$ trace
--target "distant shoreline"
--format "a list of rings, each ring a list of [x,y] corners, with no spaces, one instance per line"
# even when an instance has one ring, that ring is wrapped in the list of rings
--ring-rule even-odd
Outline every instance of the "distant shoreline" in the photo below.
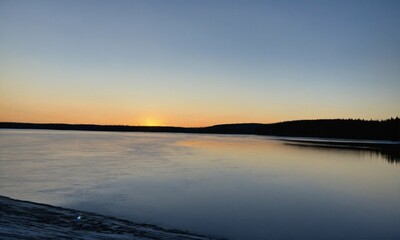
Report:
[[[99,131],[130,132],[157,132],[180,133],[217,134],[231,134],[262,135],[284,137],[324,138],[335,139],[369,140],[400,141],[400,118],[394,118],[381,121],[373,120],[369,121],[363,120],[328,119],[318,120],[303,120],[283,122],[269,124],[253,123],[224,124],[205,127],[181,127],[159,126],[138,126],[116,125],[75,124],[49,123],[30,123],[8,122],[0,122],[0,129],[36,129],[59,130]]]

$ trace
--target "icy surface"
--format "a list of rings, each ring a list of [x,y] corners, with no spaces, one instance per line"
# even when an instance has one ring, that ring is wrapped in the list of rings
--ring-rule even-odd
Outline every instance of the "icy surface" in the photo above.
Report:
[[[24,201],[15,200],[7,197],[0,196],[0,235],[1,239],[100,239],[158,239],[197,240],[216,239],[177,230],[162,228],[154,225],[134,223],[130,221],[105,216],[92,213],[79,211],[47,205]]]

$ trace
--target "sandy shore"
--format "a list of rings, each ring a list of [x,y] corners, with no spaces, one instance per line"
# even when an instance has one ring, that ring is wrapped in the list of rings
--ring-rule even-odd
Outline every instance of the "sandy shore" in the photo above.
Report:
[[[129,221],[87,212],[24,201],[17,200],[2,196],[0,196],[0,233],[1,239],[139,239],[157,239],[200,240],[219,239],[193,234],[178,230],[164,228],[153,225],[136,223]]]

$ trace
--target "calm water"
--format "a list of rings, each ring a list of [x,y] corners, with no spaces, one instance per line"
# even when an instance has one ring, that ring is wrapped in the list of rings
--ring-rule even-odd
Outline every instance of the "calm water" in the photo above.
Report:
[[[244,136],[151,133],[121,133],[31,130],[0,130],[0,195],[101,213],[142,222],[152,223],[209,235],[224,236],[233,239],[400,239],[400,164],[390,163],[381,155],[371,152],[358,150],[317,148],[293,146],[281,141],[266,137]]]

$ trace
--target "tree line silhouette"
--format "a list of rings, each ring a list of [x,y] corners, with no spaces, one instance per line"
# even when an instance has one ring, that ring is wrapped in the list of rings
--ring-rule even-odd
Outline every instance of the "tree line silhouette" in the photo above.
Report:
[[[253,123],[224,124],[205,127],[198,127],[194,128],[190,127],[151,126],[106,125],[82,124],[39,123],[0,122],[0,128],[28,129],[74,130],[95,131],[111,131],[134,132],[161,132],[184,133],[198,133],[221,134],[244,134],[265,135],[280,136],[303,137],[333,138],[354,139],[385,140],[400,141],[400,119],[397,117],[385,120],[338,119],[304,120],[289,121],[269,124]]]
[[[381,121],[373,120],[335,119],[307,120],[301,120],[291,121],[269,124],[234,124],[218,125],[206,128],[211,133],[224,133],[249,134],[266,135],[281,136],[304,137],[334,138],[353,139],[385,140],[400,141],[400,120],[398,117]]]

